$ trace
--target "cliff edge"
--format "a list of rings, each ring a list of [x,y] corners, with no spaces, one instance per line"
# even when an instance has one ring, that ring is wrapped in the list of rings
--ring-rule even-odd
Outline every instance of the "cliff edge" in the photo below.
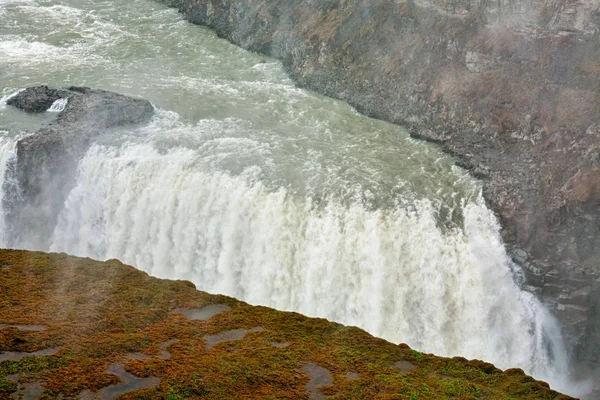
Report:
[[[115,260],[101,262],[58,254],[9,250],[0,251],[0,398],[123,399],[250,399],[261,398],[326,399],[436,399],[459,398],[514,399],[571,399],[548,388],[547,384],[527,376],[519,369],[500,370],[486,362],[461,358],[441,358],[376,338],[357,328],[264,307],[252,306],[231,298],[197,291],[192,283],[155,278]]]

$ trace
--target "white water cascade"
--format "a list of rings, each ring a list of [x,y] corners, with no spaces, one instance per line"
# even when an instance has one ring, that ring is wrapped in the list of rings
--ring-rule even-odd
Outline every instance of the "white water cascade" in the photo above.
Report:
[[[118,148],[95,145],[81,163],[77,185],[71,192],[54,233],[51,249],[100,259],[117,258],[134,265],[156,276],[192,280],[200,290],[230,295],[249,302],[326,318],[361,327],[378,336],[441,355],[488,359],[503,368],[519,366],[557,386],[566,360],[557,327],[533,295],[519,290],[512,277],[510,265],[499,237],[497,222],[480,198],[463,204],[464,228],[441,229],[436,222],[436,209],[429,200],[416,201],[414,207],[372,210],[357,201],[346,204],[333,197],[317,202],[308,197],[299,197],[282,188],[274,191],[251,179],[203,170],[197,166],[197,153],[180,148],[161,153],[148,144],[128,144]],[[552,342],[554,360],[549,358],[547,339]]]
[[[5,198],[4,190],[5,188],[5,180],[10,174],[7,173],[11,161],[16,155],[15,149],[18,137],[10,134],[10,132],[4,129],[0,128],[0,247],[4,247],[6,244],[6,237],[8,233],[5,221],[5,212],[2,200]],[[19,90],[0,97],[0,111],[6,109],[8,100],[12,97],[18,94],[21,90]]]
[[[7,175],[7,169],[9,165],[9,162],[15,154],[14,150],[16,142],[7,138],[0,136],[0,247],[2,247],[6,242],[7,229],[5,225],[5,213],[2,200],[4,197],[4,179]]]

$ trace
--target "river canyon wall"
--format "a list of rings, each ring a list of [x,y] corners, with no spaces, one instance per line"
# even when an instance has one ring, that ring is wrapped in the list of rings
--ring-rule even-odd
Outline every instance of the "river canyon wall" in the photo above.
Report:
[[[524,267],[528,284],[559,317],[576,365],[584,370],[600,368],[600,119],[600,3],[589,0],[512,1],[456,0],[311,0],[165,0],[171,6],[177,7],[191,22],[214,28],[219,35],[244,48],[281,58],[298,85],[350,103],[366,115],[409,126],[414,137],[438,143],[457,158],[457,163],[484,181],[484,197],[502,222],[504,239],[514,260]]]

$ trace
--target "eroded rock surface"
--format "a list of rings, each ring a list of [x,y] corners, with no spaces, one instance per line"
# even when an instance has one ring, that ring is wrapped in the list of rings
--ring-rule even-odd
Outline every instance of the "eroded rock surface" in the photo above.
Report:
[[[17,157],[8,168],[12,179],[5,179],[4,198],[4,206],[9,233],[21,232],[25,238],[8,236],[9,247],[12,243],[24,243],[32,247],[45,247],[45,240],[50,237],[59,212],[69,191],[73,186],[77,165],[96,137],[116,127],[145,123],[149,121],[154,112],[152,104],[148,101],[106,91],[81,87],[71,87],[63,89],[56,89],[41,86],[26,89],[10,99],[7,104],[20,108],[28,112],[45,112],[57,99],[68,99],[65,109],[59,114],[55,124],[44,127],[34,134],[21,139],[17,145]],[[14,226],[20,229],[10,229]]]
[[[523,251],[526,257],[514,257],[525,269],[528,280],[561,320],[575,361],[582,361],[590,368],[600,367],[600,318],[591,318],[591,313],[600,308],[598,300],[600,259],[600,3],[591,1],[572,2],[566,0],[505,2],[420,0],[410,1],[372,0],[322,0],[307,2],[280,0],[165,0],[177,8],[192,22],[214,28],[218,34],[245,48],[282,58],[296,83],[350,103],[367,115],[410,126],[413,136],[442,144],[447,152],[457,155],[457,162],[485,181],[484,197],[502,222],[504,238],[513,251]],[[577,292],[580,318],[572,324],[567,318],[574,306],[563,301]],[[580,290],[589,286],[591,291],[580,294]]]

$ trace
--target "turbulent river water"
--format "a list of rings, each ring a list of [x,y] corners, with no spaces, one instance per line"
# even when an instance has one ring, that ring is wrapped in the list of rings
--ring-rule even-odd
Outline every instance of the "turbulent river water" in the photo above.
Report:
[[[485,359],[503,368],[520,367],[558,389],[569,391],[566,369],[567,360],[555,322],[534,296],[518,287],[519,271],[505,254],[496,219],[481,200],[480,185],[437,149],[409,138],[404,128],[363,117],[347,105],[295,87],[278,61],[244,51],[216,37],[212,31],[188,24],[174,11],[148,0],[0,0],[0,153],[0,181],[11,178],[6,169],[18,139],[53,119],[56,113],[32,117],[6,106],[6,98],[18,89],[38,84],[92,86],[146,98],[157,106],[157,114],[149,126],[121,130],[101,137],[80,163],[76,183],[64,205],[52,236],[42,248],[23,241],[13,246],[63,252],[100,259],[117,258],[159,277],[193,280],[199,289],[234,296],[246,301],[356,325],[387,339],[441,355]],[[0,244],[8,244],[10,235],[0,220]]]

